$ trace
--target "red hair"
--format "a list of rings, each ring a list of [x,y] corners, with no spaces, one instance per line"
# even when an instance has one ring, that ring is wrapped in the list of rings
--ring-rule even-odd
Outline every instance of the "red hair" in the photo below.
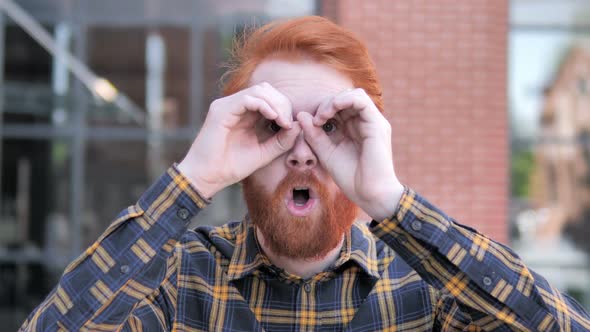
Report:
[[[229,69],[224,76],[223,95],[229,95],[235,93],[247,87],[252,74],[256,67],[265,59],[272,57],[278,57],[297,60],[305,57],[309,57],[318,62],[327,65],[344,74],[351,79],[355,87],[364,89],[371,98],[379,110],[383,111],[382,93],[374,65],[365,46],[358,38],[348,31],[325,18],[317,16],[308,16],[281,21],[275,21],[256,29],[235,44]]]

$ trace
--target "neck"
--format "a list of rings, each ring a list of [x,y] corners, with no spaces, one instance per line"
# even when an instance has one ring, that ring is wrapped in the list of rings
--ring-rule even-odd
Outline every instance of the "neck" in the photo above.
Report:
[[[344,235],[337,246],[331,250],[323,258],[309,258],[311,259],[293,258],[279,255],[275,253],[267,246],[263,235],[256,227],[256,234],[261,248],[269,259],[272,264],[286,271],[291,274],[298,276],[304,279],[307,279],[318,273],[325,271],[337,260],[344,240]]]

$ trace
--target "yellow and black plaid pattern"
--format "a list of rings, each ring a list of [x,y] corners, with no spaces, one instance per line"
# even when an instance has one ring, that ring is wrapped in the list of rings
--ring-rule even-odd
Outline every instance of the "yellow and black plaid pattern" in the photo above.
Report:
[[[171,167],[142,197],[138,203],[124,211],[97,241],[67,268],[58,285],[22,325],[21,331],[258,331],[342,331],[590,331],[588,315],[576,302],[552,288],[543,278],[526,268],[520,259],[507,248],[466,227],[459,225],[414,192],[407,188],[395,217],[368,226],[357,222],[346,236],[340,255],[331,269],[306,280],[274,267],[259,249],[254,230],[248,219],[218,227],[200,227],[193,231],[186,231],[188,220],[208,204],[175,168]]]
[[[406,189],[397,212],[391,219],[372,223],[372,232],[386,243],[415,269],[424,280],[440,291],[447,304],[439,304],[437,320],[444,331],[467,329],[477,331],[481,330],[516,331],[590,331],[590,318],[587,312],[574,300],[558,291],[547,283],[545,279],[527,268],[517,255],[508,248],[490,239],[470,228],[457,223],[412,190]]]

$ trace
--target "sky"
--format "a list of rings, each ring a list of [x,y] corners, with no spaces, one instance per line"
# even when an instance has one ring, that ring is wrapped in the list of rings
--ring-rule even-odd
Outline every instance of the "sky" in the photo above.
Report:
[[[590,0],[511,0],[510,5],[510,26],[508,52],[508,102],[511,119],[517,136],[524,138],[534,137],[538,128],[538,122],[542,105],[542,91],[551,81],[558,69],[559,64],[570,48],[578,43],[590,43]]]

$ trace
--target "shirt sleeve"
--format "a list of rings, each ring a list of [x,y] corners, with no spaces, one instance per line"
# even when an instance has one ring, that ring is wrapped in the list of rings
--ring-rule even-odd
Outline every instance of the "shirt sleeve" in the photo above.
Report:
[[[372,221],[371,231],[401,256],[427,282],[441,291],[442,295],[437,307],[437,325],[447,331],[461,330],[477,326],[486,330],[549,331],[590,331],[590,316],[576,301],[552,287],[545,279],[528,268],[516,254],[507,247],[490,239],[471,228],[459,224],[409,188],[406,188],[394,217],[378,222]]]
[[[58,284],[49,295],[29,316],[19,331],[92,330],[109,331],[122,329],[137,330],[139,322],[155,321],[161,327],[166,325],[174,311],[173,304],[166,295],[175,273],[174,252],[178,242],[191,220],[208,202],[203,199],[176,167],[172,166],[142,195],[139,201],[122,212],[99,238],[66,268]]]

